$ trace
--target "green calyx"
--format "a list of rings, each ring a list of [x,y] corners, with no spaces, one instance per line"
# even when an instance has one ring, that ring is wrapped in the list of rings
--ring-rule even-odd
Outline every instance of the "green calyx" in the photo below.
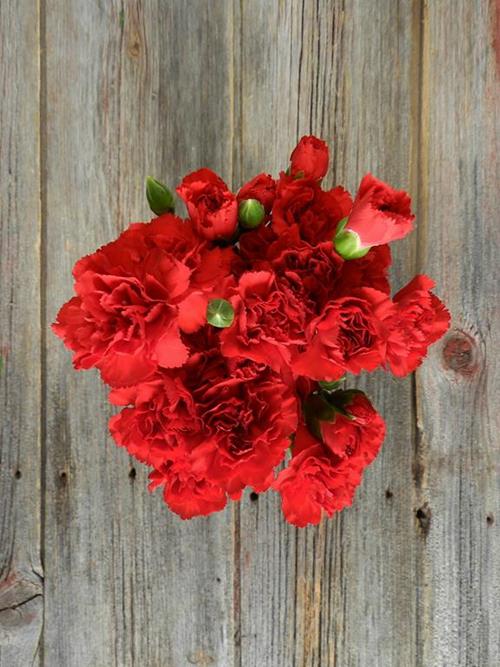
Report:
[[[310,432],[319,439],[321,439],[321,433],[320,422],[334,422],[338,414],[350,420],[355,419],[349,412],[348,408],[353,399],[354,395],[361,392],[357,390],[336,390],[329,393],[322,392],[309,395],[304,403],[304,415],[307,426]]]
[[[370,247],[360,248],[360,242],[358,234],[350,230],[344,231],[344,230],[349,218],[345,217],[338,225],[334,241],[335,248],[338,254],[346,260],[362,258],[369,252]]]
[[[258,227],[263,221],[265,217],[265,210],[261,202],[255,199],[245,199],[239,204],[238,215],[238,219],[241,226],[248,229],[252,229]]]
[[[329,381],[319,381],[318,383],[321,390],[330,393],[340,388],[345,379],[345,375],[337,381],[327,382]]]
[[[159,216],[169,212],[172,213],[175,211],[175,206],[173,194],[168,188],[158,181],[150,176],[146,177],[146,194],[149,205],[152,211]]]
[[[234,310],[230,302],[224,299],[211,299],[208,304],[206,314],[207,322],[213,326],[220,328],[227,328],[231,326],[234,320]]]

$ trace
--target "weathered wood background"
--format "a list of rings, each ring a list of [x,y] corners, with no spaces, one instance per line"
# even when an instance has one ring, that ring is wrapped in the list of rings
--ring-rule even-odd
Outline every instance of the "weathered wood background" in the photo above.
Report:
[[[500,476],[498,367],[499,147],[500,7],[483,0],[0,0],[0,198],[1,250],[0,297],[1,406],[0,493],[0,666],[179,667],[186,665],[246,667],[497,667],[500,663]],[[332,179],[353,188],[367,169],[412,193],[418,214],[418,232],[395,246],[394,282],[398,288],[417,271],[429,271],[453,314],[453,328],[414,377],[399,382],[383,374],[362,380],[388,421],[388,436],[381,455],[368,472],[353,507],[318,527],[298,530],[284,524],[274,494],[243,501],[208,519],[181,522],[145,490],[147,474],[113,446],[108,435],[106,393],[95,373],[73,373],[69,354],[47,328],[71,292],[70,270],[76,259],[113,238],[130,221],[148,218],[142,178],[149,173],[173,185],[187,172],[205,164],[236,186],[259,170],[279,172],[299,136],[312,131],[333,143]]]

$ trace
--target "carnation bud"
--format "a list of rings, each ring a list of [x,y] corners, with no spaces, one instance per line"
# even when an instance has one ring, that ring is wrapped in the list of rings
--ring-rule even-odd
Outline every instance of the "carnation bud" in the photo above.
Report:
[[[368,253],[371,247],[361,247],[361,242],[357,233],[351,230],[343,231],[348,221],[348,218],[344,218],[338,225],[334,241],[335,248],[338,254],[346,260],[362,258]]]
[[[169,212],[174,213],[175,207],[173,195],[169,189],[161,183],[152,177],[148,176],[146,179],[146,194],[149,205],[152,211],[159,216]]]
[[[265,210],[261,202],[256,199],[247,199],[240,202],[238,212],[238,218],[239,222],[242,227],[250,229],[258,227],[261,224],[265,217]]]
[[[213,299],[209,301],[206,312],[207,322],[213,326],[220,328],[227,328],[231,326],[234,320],[234,310],[230,302],[224,299]]]

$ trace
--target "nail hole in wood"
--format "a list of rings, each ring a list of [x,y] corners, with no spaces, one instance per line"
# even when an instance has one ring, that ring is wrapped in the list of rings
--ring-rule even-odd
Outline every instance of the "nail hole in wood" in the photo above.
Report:
[[[65,471],[61,471],[59,474],[59,478],[62,485],[65,485],[67,482],[67,474]]]
[[[136,476],[136,470],[133,466],[130,470],[128,475],[129,477],[132,481],[135,480]]]
[[[488,514],[486,517],[486,521],[489,527],[490,526],[494,524],[494,517],[492,514]]]
[[[17,469],[14,475],[15,479],[20,479],[22,476],[21,470]]]
[[[256,502],[258,499],[258,494],[255,492],[251,492],[250,495],[250,499],[252,502]]]
[[[385,494],[386,499],[390,499],[389,500],[393,498],[393,493],[390,489],[386,489]]]
[[[431,509],[427,503],[424,503],[421,507],[417,509],[415,515],[422,533],[425,538],[428,534],[430,527],[432,512],[431,514]]]

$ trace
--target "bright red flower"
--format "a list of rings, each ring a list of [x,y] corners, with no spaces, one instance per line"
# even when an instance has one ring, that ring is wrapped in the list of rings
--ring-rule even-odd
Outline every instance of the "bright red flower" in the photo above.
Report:
[[[230,239],[236,230],[238,209],[237,199],[220,177],[209,169],[204,168],[194,172],[185,177],[176,190],[186,204],[190,218],[194,223],[198,234],[203,238],[211,240],[218,239]]]
[[[249,485],[259,492],[266,490],[272,481],[274,467],[281,462],[297,424],[297,404],[292,385],[268,367],[248,361],[236,360],[227,363],[217,354],[201,363],[195,359],[187,364],[186,371],[190,375],[186,383],[190,388],[206,435],[215,445],[209,465],[210,477],[222,485],[233,498],[238,498],[243,488]]]
[[[340,186],[328,191],[323,191],[316,180],[309,178],[295,178],[285,174],[281,174],[278,184],[276,197],[272,212],[272,228],[278,235],[291,226],[297,225],[303,239],[313,244],[332,240],[339,222],[347,216],[352,206],[352,201],[349,193]]]
[[[319,421],[319,429],[322,440],[331,452],[343,462],[358,466],[362,469],[371,463],[377,455],[385,436],[385,424],[382,418],[373,407],[367,397],[361,391],[339,392],[342,402],[342,406],[349,416],[336,411],[330,421]],[[335,395],[331,399],[335,403]]]
[[[247,272],[241,276],[237,290],[230,300],[235,312],[234,325],[223,330],[221,337],[221,350],[224,355],[230,357],[245,357],[259,363],[263,363],[278,371],[288,365],[297,346],[305,342],[304,336],[307,314],[306,309],[293,292],[286,284],[280,285],[272,272],[267,271]]]
[[[187,359],[188,351],[181,339],[177,317],[177,307],[187,295],[192,274],[202,261],[202,246],[193,233],[191,223],[185,223],[174,215],[166,214],[147,224],[134,224],[115,241],[77,262],[74,269],[76,296],[61,308],[53,329],[74,352],[74,364],[77,369],[98,367],[104,381],[113,386],[134,384],[152,375],[158,366],[168,368],[179,367]]]
[[[290,158],[290,172],[293,177],[306,177],[319,180],[324,177],[328,169],[329,157],[329,150],[327,144],[323,141],[313,136],[303,136],[293,151]]]
[[[382,363],[384,357],[385,331],[383,320],[392,304],[386,294],[370,288],[362,288],[353,293],[352,296],[342,297],[327,304],[322,314],[311,321],[306,332],[307,348],[293,363],[294,373],[318,380],[335,381],[348,372],[357,374],[362,370],[373,370]]]
[[[152,472],[149,477],[151,481],[148,489],[153,490],[160,486],[164,486],[163,497],[169,508],[183,519],[188,519],[198,516],[207,515],[221,510],[226,506],[227,496],[223,488],[207,478],[203,466],[203,458],[199,459],[195,455],[186,453],[182,458],[166,462]]]
[[[358,249],[385,244],[404,237],[412,231],[415,217],[411,211],[411,199],[405,191],[398,191],[368,173],[361,182],[344,230],[356,234],[358,241]]]
[[[430,291],[435,285],[434,281],[424,275],[418,275],[405,287],[395,295],[394,300],[396,307],[390,319],[390,332],[387,343],[387,364],[394,375],[401,377],[415,370],[422,362],[427,353],[428,347],[442,337],[449,327],[450,321],[450,314],[442,302]]]
[[[276,191],[276,181],[269,175],[263,173],[257,176],[241,187],[237,196],[238,202],[248,199],[257,199],[263,206],[268,214],[271,210],[274,202]]]

